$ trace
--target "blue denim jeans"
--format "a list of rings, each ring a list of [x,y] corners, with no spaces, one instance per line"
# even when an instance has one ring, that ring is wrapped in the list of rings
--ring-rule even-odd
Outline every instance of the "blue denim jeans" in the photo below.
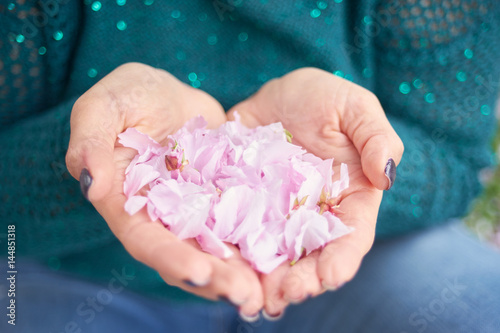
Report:
[[[163,332],[265,333],[290,332],[374,332],[393,333],[500,332],[500,254],[492,248],[478,241],[458,222],[431,229],[390,240],[377,242],[364,260],[356,277],[340,289],[289,307],[280,321],[271,322],[260,319],[253,323],[248,323],[239,318],[236,309],[224,303],[204,304],[178,304],[149,299],[126,290],[111,295],[109,288],[55,273],[35,264],[30,264],[23,268],[23,274],[18,274],[16,301],[16,326],[9,325],[6,307],[1,306],[0,332],[86,333],[91,332]],[[8,287],[2,278],[0,301],[4,306]],[[91,302],[94,297],[99,297],[101,303]],[[121,288],[118,283],[114,288]]]

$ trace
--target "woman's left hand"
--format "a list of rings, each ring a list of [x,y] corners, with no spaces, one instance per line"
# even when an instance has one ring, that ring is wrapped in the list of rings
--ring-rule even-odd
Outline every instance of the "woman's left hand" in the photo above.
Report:
[[[269,274],[260,276],[264,292],[266,313],[272,316],[281,314],[288,304],[300,302],[309,296],[315,296],[325,291],[336,289],[353,278],[364,256],[370,249],[374,241],[376,220],[382,197],[382,191],[391,187],[395,174],[395,169],[403,154],[403,144],[388,121],[376,96],[360,86],[319,69],[303,68],[267,83],[254,95],[233,107],[229,112],[228,119],[234,118],[234,111],[238,112],[243,123],[251,128],[279,121],[293,136],[293,142],[304,147],[310,152],[322,158],[334,158],[334,170],[338,171],[341,163],[347,163],[349,171],[350,187],[341,193],[340,210],[345,213],[340,218],[345,224],[354,228],[353,232],[329,243],[323,249],[315,251],[300,260],[293,266],[286,262]]]

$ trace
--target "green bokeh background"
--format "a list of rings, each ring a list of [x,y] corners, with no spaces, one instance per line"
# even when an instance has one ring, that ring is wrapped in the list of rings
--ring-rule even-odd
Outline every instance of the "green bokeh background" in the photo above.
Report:
[[[496,163],[495,168],[488,170],[484,170],[480,177],[484,180],[485,189],[481,196],[474,201],[469,214],[464,218],[465,222],[480,239],[493,244],[500,248],[500,166],[500,121],[497,132],[492,144]],[[497,104],[497,119],[500,113],[500,100]]]

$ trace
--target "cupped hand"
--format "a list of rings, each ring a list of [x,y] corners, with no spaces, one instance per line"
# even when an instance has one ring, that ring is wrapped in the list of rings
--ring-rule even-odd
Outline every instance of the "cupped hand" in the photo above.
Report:
[[[334,170],[338,171],[341,163],[346,163],[349,169],[350,187],[342,193],[338,203],[342,222],[354,228],[353,232],[329,243],[321,250],[314,251],[292,266],[287,261],[269,274],[261,277],[264,294],[266,313],[272,316],[282,313],[288,304],[300,302],[309,296],[315,296],[327,290],[333,290],[352,279],[360,266],[362,259],[373,244],[378,211],[382,198],[382,190],[389,189],[394,181],[395,169],[403,154],[403,144],[389,123],[377,98],[369,91],[353,83],[321,70],[312,68],[302,68],[267,83],[254,95],[229,110],[228,118],[232,119],[236,110],[243,121],[249,128],[281,121],[286,129],[293,134],[293,142],[322,158],[334,158]],[[395,164],[391,165],[390,158]]]
[[[257,274],[240,255],[238,250],[233,246],[234,256],[224,261],[202,251],[194,240],[181,241],[159,222],[151,222],[145,209],[132,216],[124,211],[126,198],[123,192],[126,168],[136,154],[135,150],[122,147],[116,143],[118,134],[132,126],[162,143],[188,120],[200,114],[207,120],[209,127],[217,127],[227,120],[220,104],[209,95],[180,82],[167,72],[137,63],[130,63],[121,66],[105,77],[78,99],[73,108],[71,118],[71,135],[66,160],[68,170],[78,180],[83,169],[87,169],[93,180],[87,194],[89,200],[106,221],[112,231],[133,257],[156,270],[166,282],[203,297],[215,300],[222,296],[240,307],[240,313],[250,316],[258,312],[263,304],[262,288]]]

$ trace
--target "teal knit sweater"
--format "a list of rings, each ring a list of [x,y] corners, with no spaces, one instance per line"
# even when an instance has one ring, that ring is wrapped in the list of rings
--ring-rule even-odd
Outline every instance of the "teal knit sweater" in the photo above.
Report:
[[[16,224],[17,255],[40,259],[55,270],[65,271],[106,283],[113,277],[113,270],[135,276],[127,288],[152,296],[174,298],[187,298],[183,292],[165,285],[155,272],[132,259],[109,230],[105,222],[79,192],[79,185],[66,170],[64,158],[69,139],[71,106],[79,96],[120,64],[136,61],[165,69],[181,80],[211,94],[227,109],[252,94],[268,80],[304,66],[318,67],[366,87],[378,96],[393,126],[405,144],[405,152],[394,187],[384,195],[377,226],[377,238],[393,236],[434,225],[464,214],[472,200],[481,191],[477,173],[494,159],[489,144],[495,127],[494,106],[500,74],[499,59],[500,49],[499,6],[494,0],[412,1],[337,0],[333,1],[231,0],[164,1],[156,0],[73,1],[63,0],[0,1],[0,234],[6,233],[8,224]]]

